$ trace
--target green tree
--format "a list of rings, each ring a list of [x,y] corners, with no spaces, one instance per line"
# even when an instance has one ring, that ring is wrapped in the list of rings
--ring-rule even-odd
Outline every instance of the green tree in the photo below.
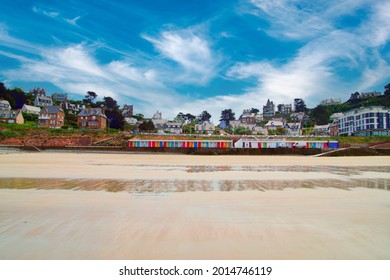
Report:
[[[318,105],[313,109],[311,111],[311,115],[315,122],[319,125],[324,125],[329,123],[329,120],[330,114],[327,107],[322,105]]]
[[[22,90],[24,89],[17,88],[13,88],[10,93],[12,97],[13,101],[14,99],[14,104],[13,109],[20,109],[24,106],[23,105],[27,103],[27,98],[26,93]]]
[[[97,97],[98,95],[94,92],[92,91],[88,91],[83,100],[83,104],[87,106],[92,106],[94,101]]]
[[[296,112],[306,112],[306,108],[307,110],[305,103],[303,99],[299,98],[295,98],[294,101],[294,107]]]
[[[152,121],[153,120],[144,120],[139,126],[139,130],[145,132],[155,132],[155,127]]]
[[[116,100],[111,97],[104,97],[103,100],[102,104],[108,109],[111,110],[119,110],[119,105],[118,105]]]
[[[226,109],[221,112],[220,122],[224,121],[227,127],[228,126],[229,126],[231,120],[235,120],[235,113],[231,110],[233,109]]]
[[[125,125],[125,121],[124,117],[119,109],[106,109],[105,114],[107,116],[107,120],[109,123],[109,127],[112,128],[117,129],[124,130]]]
[[[286,133],[286,129],[281,127],[277,128],[277,129],[275,133],[277,135],[284,135]]]
[[[199,121],[201,122],[208,121],[210,120],[211,116],[207,111],[203,111],[198,117]]]
[[[235,128],[233,132],[235,133],[233,134],[240,135],[252,135],[252,131],[242,126],[239,126]]]
[[[348,101],[347,102],[351,104],[355,104],[359,102],[360,100],[360,93],[358,92],[354,92],[356,93],[352,93]]]
[[[138,120],[136,121],[140,121],[144,119],[144,115],[139,113],[138,114],[131,116],[136,119]]]

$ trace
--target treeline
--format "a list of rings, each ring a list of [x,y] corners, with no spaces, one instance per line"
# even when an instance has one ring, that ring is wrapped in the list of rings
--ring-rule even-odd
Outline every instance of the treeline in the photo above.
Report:
[[[303,112],[309,116],[310,120],[308,126],[315,124],[322,125],[330,122],[330,116],[335,113],[348,111],[357,108],[371,106],[379,106],[390,107],[390,83],[384,87],[384,95],[367,98],[362,98],[359,92],[352,93],[350,99],[341,104],[324,106],[325,105],[319,105],[314,108],[307,108],[303,99],[299,98],[294,99],[294,107],[296,112]],[[122,130],[126,128],[126,123],[118,104],[112,97],[103,97],[103,101],[96,101],[98,95],[94,92],[88,91],[85,97],[82,101],[70,101],[74,104],[83,104],[87,107],[101,107],[105,108],[105,113],[108,119],[109,127]],[[33,105],[36,95],[41,94],[46,94],[44,89],[36,88],[27,93],[19,88],[7,89],[4,84],[0,82],[0,99],[8,100],[13,109],[21,109],[24,104]],[[185,114],[181,112],[176,116],[175,121],[187,123],[183,129],[192,131],[194,124],[209,121],[212,116],[207,111],[203,111],[200,115],[196,116],[189,113]],[[144,119],[142,113],[134,116],[139,121],[144,121],[139,128],[140,130],[149,131],[155,130],[153,123]],[[221,112],[219,121],[224,122],[228,125],[230,120],[235,120],[235,113],[230,109],[226,109]],[[65,112],[66,116],[65,123],[70,126],[76,126],[76,116]],[[283,117],[289,120],[290,116],[281,115],[278,111],[275,117]],[[250,113],[257,113],[260,111],[256,108],[252,108]]]
[[[10,104],[13,109],[20,109],[22,108],[24,104],[31,105],[34,103],[34,98],[31,93],[26,93],[21,89],[19,88],[7,89],[4,84],[0,82],[0,99],[7,100]]]
[[[125,120],[120,110],[116,100],[110,97],[103,97],[102,101],[95,101],[98,95],[90,90],[82,101],[78,101],[68,100],[73,104],[83,104],[87,107],[93,107],[97,108],[103,107],[105,110],[105,114],[107,117],[108,124],[110,128],[118,129],[123,130],[125,127]],[[34,102],[37,95],[46,95],[45,89],[35,88],[26,93],[23,89],[18,88],[8,89],[5,87],[4,83],[0,83],[0,99],[7,100],[12,108],[13,109],[21,109],[24,104],[30,105],[34,105]],[[65,127],[77,127],[77,119],[76,115],[72,114],[65,109]],[[32,116],[25,114],[26,120],[36,121],[36,116]],[[53,100],[54,104],[58,104],[60,103]]]
[[[349,99],[345,102],[341,104],[335,105],[331,105],[327,106],[319,105],[312,109],[306,109],[306,113],[319,125],[326,124],[330,122],[330,116],[335,113],[344,112],[362,107],[377,106],[390,107],[390,84],[387,84],[384,88],[384,94],[379,96],[362,98],[359,92],[352,93]]]

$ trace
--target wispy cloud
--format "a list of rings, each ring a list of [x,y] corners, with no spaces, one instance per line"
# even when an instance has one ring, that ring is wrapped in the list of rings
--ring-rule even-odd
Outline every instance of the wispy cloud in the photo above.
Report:
[[[74,26],[78,26],[77,23],[77,22],[81,17],[82,16],[77,16],[73,18],[67,18],[61,15],[60,12],[52,9],[46,9],[35,6],[33,6],[32,9],[33,12],[37,14],[46,16],[57,20],[62,21]]]
[[[146,66],[142,66],[134,67],[130,62],[122,60],[117,60],[104,64],[98,62],[94,56],[95,48],[84,44],[76,44],[63,47],[51,47],[45,48],[39,53],[37,58],[28,58],[24,56],[1,51],[1,55],[20,61],[20,68],[7,70],[2,73],[7,79],[30,82],[49,82],[66,92],[76,94],[83,95],[90,90],[97,92],[100,97],[109,96],[115,98],[122,103],[129,98],[137,102],[139,110],[150,111],[161,108],[169,108],[172,104],[180,99],[179,95],[166,87],[158,81],[159,77],[157,71]]]
[[[59,12],[57,11],[51,10],[47,10],[40,8],[36,6],[32,6],[34,7],[32,8],[33,12],[37,14],[41,14],[46,16],[54,18],[58,16],[59,16]]]
[[[352,29],[337,28],[335,22],[337,18],[354,12],[353,8],[357,9],[366,4],[366,1],[322,1],[318,2],[306,1],[273,1],[251,0],[251,4],[255,5],[270,22],[270,26],[267,32],[270,36],[277,37],[284,36],[291,40],[302,40],[311,39],[298,50],[295,56],[286,63],[282,63],[275,61],[258,61],[246,63],[238,63],[227,72],[227,76],[233,79],[242,79],[255,78],[257,82],[254,86],[247,89],[248,93],[258,92],[259,95],[270,96],[280,102],[298,97],[318,100],[319,96],[346,96],[352,90],[366,90],[386,78],[390,78],[389,63],[381,55],[378,49],[390,40],[390,5],[384,1],[375,1],[368,11],[364,22]],[[346,82],[342,80],[344,74],[354,69],[355,78]],[[361,84],[356,88],[351,88],[351,84]],[[361,75],[355,73],[360,71]]]
[[[220,61],[220,57],[218,53],[214,52],[211,47],[211,43],[205,38],[205,36],[199,27],[193,27],[185,29],[163,31],[158,36],[154,37],[144,34],[142,37],[152,43],[157,51],[165,58],[169,59],[175,62],[183,68],[185,72],[181,75],[177,77],[184,82],[190,83],[205,84],[209,82],[217,73],[217,66]]]
[[[14,37],[9,34],[9,30],[7,26],[4,24],[0,23],[0,45],[5,46],[9,48],[15,49],[19,51],[31,53],[35,53],[40,51],[41,47],[42,46],[32,44],[28,42]]]
[[[78,16],[72,19],[64,19],[66,22],[72,25],[73,25],[77,26],[77,22],[81,17],[82,16]]]
[[[318,1],[296,0],[277,0],[273,1],[263,0],[249,0],[250,5],[246,7],[244,12],[251,13],[269,22],[269,27],[263,30],[271,36],[284,40],[304,40],[314,38],[326,34],[334,29],[334,21],[343,15],[349,15],[354,13],[358,9],[369,4],[366,0],[346,0],[342,1],[336,0],[322,0]]]

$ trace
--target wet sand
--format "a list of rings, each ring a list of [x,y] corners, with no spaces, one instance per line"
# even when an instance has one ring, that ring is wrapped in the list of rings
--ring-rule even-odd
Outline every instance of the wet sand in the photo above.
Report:
[[[0,155],[0,259],[390,259],[390,157],[323,158],[292,156],[275,157],[257,156],[197,156],[175,155],[28,153]]]

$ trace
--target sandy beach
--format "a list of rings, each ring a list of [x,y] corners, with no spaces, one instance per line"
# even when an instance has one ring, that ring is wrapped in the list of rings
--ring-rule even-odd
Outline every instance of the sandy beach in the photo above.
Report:
[[[326,158],[295,156],[204,156],[178,155],[61,153],[42,153],[0,154],[0,259],[390,259],[390,157],[366,157]]]

